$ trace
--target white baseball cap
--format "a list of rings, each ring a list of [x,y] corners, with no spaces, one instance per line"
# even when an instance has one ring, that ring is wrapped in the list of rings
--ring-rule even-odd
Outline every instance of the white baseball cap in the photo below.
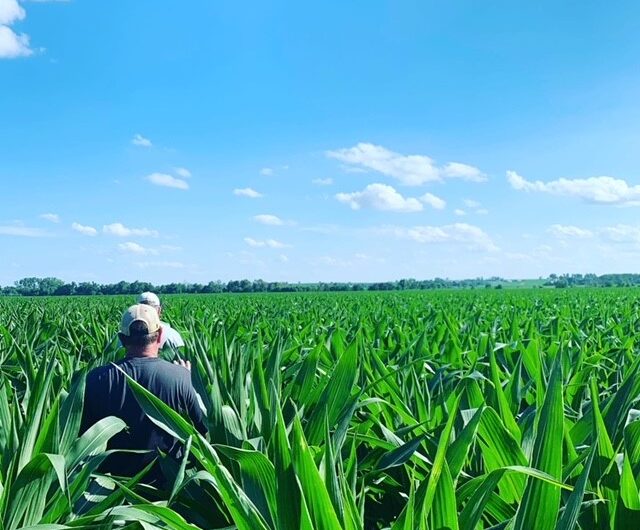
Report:
[[[127,336],[131,335],[130,327],[135,322],[145,322],[147,329],[147,334],[153,333],[159,330],[161,326],[157,310],[146,304],[137,304],[130,307],[123,313],[120,328],[120,333]]]
[[[155,307],[160,307],[160,302],[159,298],[155,293],[151,292],[144,292],[138,296],[138,304],[144,304]]]

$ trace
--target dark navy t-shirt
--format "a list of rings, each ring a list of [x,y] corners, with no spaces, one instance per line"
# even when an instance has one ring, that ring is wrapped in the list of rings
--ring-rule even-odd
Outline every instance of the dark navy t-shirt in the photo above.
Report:
[[[128,428],[114,436],[108,443],[108,449],[120,449],[145,450],[150,452],[143,454],[130,454],[117,452],[109,456],[101,466],[100,471],[122,476],[133,476],[144,468],[158,455],[158,450],[177,458],[181,457],[182,444],[150,420],[142,410],[128,384],[125,375],[112,364],[93,369],[87,376],[81,432],[85,431],[100,419],[110,416],[120,417],[126,424]],[[191,382],[190,372],[184,368],[159,358],[129,357],[115,363],[128,375],[176,411],[189,417],[199,432],[205,433],[204,415]],[[157,475],[158,469],[152,474]]]

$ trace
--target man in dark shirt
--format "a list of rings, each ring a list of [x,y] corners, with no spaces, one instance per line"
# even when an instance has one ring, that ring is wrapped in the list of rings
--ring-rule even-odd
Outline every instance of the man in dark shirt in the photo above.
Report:
[[[95,368],[87,376],[81,432],[85,431],[99,420],[108,416],[120,417],[129,427],[114,436],[108,444],[108,449],[145,450],[146,453],[116,452],[105,459],[99,471],[120,476],[133,476],[147,466],[161,451],[177,459],[182,457],[182,444],[172,436],[156,425],[145,415],[126,381],[125,373],[176,411],[189,417],[199,432],[206,433],[203,410],[191,382],[189,361],[181,361],[173,364],[158,357],[162,336],[162,328],[157,311],[148,305],[138,304],[127,309],[122,317],[119,336],[126,351],[126,357],[116,363]],[[162,483],[159,465],[154,465],[144,481],[153,483]]]

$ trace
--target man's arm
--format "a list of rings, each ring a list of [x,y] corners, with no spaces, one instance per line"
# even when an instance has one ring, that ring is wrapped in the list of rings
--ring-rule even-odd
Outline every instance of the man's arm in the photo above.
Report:
[[[201,408],[199,397],[192,385],[190,386],[190,390],[188,394],[187,403],[187,412],[194,425],[200,434],[205,435],[208,430],[205,421],[205,416],[202,406]]]
[[[191,362],[186,360],[181,359],[173,363],[184,368],[187,370],[188,376],[185,381],[182,394],[186,411],[192,422],[200,434],[206,434],[208,430],[205,423],[205,415],[204,408],[201,404],[201,400],[191,382],[191,378],[190,374],[191,370]]]

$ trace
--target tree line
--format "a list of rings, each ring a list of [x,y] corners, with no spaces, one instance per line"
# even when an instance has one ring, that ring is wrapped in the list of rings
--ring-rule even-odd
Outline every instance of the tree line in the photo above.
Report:
[[[476,288],[508,288],[522,282],[506,280],[499,277],[453,280],[438,278],[425,280],[403,279],[395,281],[367,283],[355,282],[327,282],[305,283],[269,282],[261,280],[234,280],[226,282],[214,281],[205,284],[195,283],[172,283],[160,285],[139,281],[104,284],[93,282],[66,282],[60,279],[51,277],[43,278],[29,277],[16,281],[13,285],[0,288],[0,295],[11,296],[54,296],[77,295],[134,295],[146,291],[151,291],[161,294],[249,293],[270,292],[367,291],[420,290],[455,288],[467,289]],[[536,286],[561,288],[574,287],[589,287],[640,286],[640,274],[607,274],[599,276],[592,274],[567,274],[561,275],[551,274],[548,278],[537,281]]]
[[[438,278],[428,280],[402,279],[398,281],[368,283],[350,282],[327,282],[305,283],[269,282],[262,280],[234,280],[226,282],[214,281],[205,284],[195,283],[174,283],[155,285],[149,282],[137,281],[130,282],[122,281],[116,283],[104,284],[93,282],[68,283],[53,277],[41,278],[29,277],[16,281],[14,285],[0,288],[0,295],[35,296],[96,295],[127,295],[138,294],[145,291],[151,291],[162,294],[248,293],[273,292],[351,291],[378,291],[486,287],[488,282],[505,282],[501,278],[465,280],[450,280]]]

